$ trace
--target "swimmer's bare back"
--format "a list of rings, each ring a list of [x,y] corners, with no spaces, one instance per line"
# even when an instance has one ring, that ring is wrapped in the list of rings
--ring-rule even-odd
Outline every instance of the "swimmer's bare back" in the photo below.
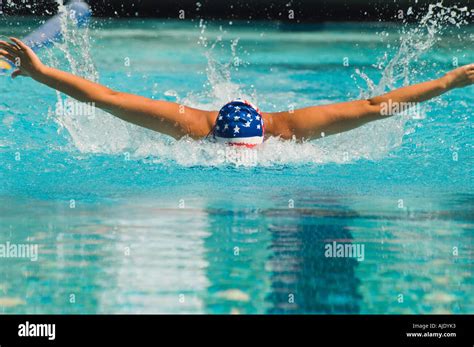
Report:
[[[10,38],[12,42],[0,41],[0,56],[15,63],[17,70],[13,72],[12,77],[28,76],[41,83],[66,94],[81,102],[93,103],[97,107],[106,111],[123,120],[173,137],[177,139],[188,136],[194,139],[200,139],[205,137],[211,132],[219,111],[205,111],[170,102],[155,100],[131,94],[115,91],[104,86],[66,72],[45,66],[33,51],[17,38]],[[261,112],[265,126],[265,135],[288,139],[309,140],[354,129],[369,122],[382,119],[397,112],[386,107],[399,108],[398,104],[405,103],[413,104],[429,100],[453,89],[468,86],[474,84],[474,63],[455,69],[438,79],[394,90],[386,94],[365,100],[359,100],[327,105],[309,107],[291,111],[272,113]]]

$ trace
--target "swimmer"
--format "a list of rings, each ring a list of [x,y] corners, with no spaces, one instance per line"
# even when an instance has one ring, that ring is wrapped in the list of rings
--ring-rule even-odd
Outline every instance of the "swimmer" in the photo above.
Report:
[[[318,106],[313,106],[295,110],[272,113],[261,112],[249,102],[237,99],[224,106],[220,111],[205,111],[165,101],[160,101],[117,91],[66,72],[46,66],[28,46],[16,38],[10,38],[11,42],[0,41],[0,56],[12,62],[16,62],[17,69],[13,72],[12,77],[28,76],[41,83],[68,95],[81,102],[92,103],[97,107],[123,120],[170,136],[177,139],[187,136],[196,139],[211,138],[221,142],[251,147],[260,144],[268,137],[279,137],[283,139],[310,140],[351,130],[370,122],[382,119],[394,114],[400,104],[415,104],[434,98],[454,89],[468,86],[474,84],[474,64],[467,65],[451,71],[438,79],[394,90],[383,95],[368,99]]]

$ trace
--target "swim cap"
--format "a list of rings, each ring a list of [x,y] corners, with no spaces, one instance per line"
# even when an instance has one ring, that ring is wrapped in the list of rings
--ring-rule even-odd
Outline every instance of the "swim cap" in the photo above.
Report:
[[[264,125],[262,116],[257,108],[249,102],[241,99],[236,99],[223,106],[219,112],[213,131],[212,131],[214,139],[218,142],[234,145],[241,146],[253,147],[264,142]]]

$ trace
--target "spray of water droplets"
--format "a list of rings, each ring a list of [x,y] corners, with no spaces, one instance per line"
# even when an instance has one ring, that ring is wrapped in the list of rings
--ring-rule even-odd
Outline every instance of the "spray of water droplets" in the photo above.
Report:
[[[92,120],[71,116],[54,116],[60,128],[66,130],[74,147],[83,153],[97,153],[120,154],[128,151],[134,159],[146,158],[153,162],[174,162],[184,166],[205,165],[203,166],[228,165],[227,161],[222,161],[222,146],[201,141],[193,141],[186,138],[179,141],[170,140],[164,136],[125,123],[100,110]],[[258,161],[252,165],[270,166],[276,164],[336,163],[352,162],[361,158],[374,160],[385,156],[393,149],[401,145],[403,137],[406,132],[405,123],[412,118],[420,119],[424,117],[423,110],[420,114],[409,113],[369,124],[349,132],[305,143],[298,143],[291,141],[283,141],[273,138],[256,150]],[[413,83],[412,76],[417,76],[421,73],[412,65],[439,41],[446,28],[452,27],[459,28],[468,23],[471,14],[468,8],[446,7],[439,3],[430,6],[427,12],[415,15],[411,9],[406,14],[417,17],[416,25],[402,25],[398,49],[394,52],[387,52],[373,66],[380,71],[380,80],[376,83],[365,72],[355,69],[355,78],[364,81],[365,86],[359,87],[361,99],[383,93],[402,85]],[[206,25],[202,20],[199,26],[200,34],[198,43],[207,59],[208,63],[206,69],[207,81],[203,90],[190,93],[182,97],[174,90],[165,91],[165,95],[174,96],[179,103],[202,109],[218,109],[232,98],[243,97],[257,103],[260,96],[257,91],[246,89],[232,80],[232,71],[235,67],[244,68],[239,59],[239,39],[235,38],[228,43],[231,51],[231,60],[224,63],[218,61],[213,53],[216,46],[228,44],[219,36],[212,43],[206,35]],[[60,11],[63,15],[63,33],[66,39],[57,45],[68,61],[72,72],[94,81],[98,81],[98,73],[95,68],[90,50],[90,39],[88,30],[78,30],[71,24],[62,1],[58,0]],[[58,63],[51,57],[52,66]],[[62,97],[58,94],[58,100]]]

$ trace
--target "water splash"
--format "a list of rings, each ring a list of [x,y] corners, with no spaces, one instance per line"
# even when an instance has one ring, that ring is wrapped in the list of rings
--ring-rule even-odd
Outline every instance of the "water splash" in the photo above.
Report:
[[[415,67],[415,63],[441,39],[441,35],[453,24],[458,28],[469,23],[468,19],[470,15],[466,7],[460,8],[456,6],[444,7],[441,2],[436,4],[430,4],[427,13],[414,14],[412,9],[408,8],[407,15],[414,15],[417,23],[414,27],[409,25],[406,17],[404,24],[399,31],[400,41],[398,48],[392,56],[386,52],[374,65],[380,72],[381,77],[378,84],[362,71],[356,68],[356,75],[366,83],[366,87],[359,87],[360,99],[364,99],[383,94],[398,87],[410,85],[415,82],[413,76],[420,77],[424,73]],[[350,161],[361,158],[374,160],[385,156],[392,150],[402,145],[402,141],[405,134],[413,132],[413,129],[406,130],[405,124],[411,119],[420,120],[426,117],[427,106],[423,105],[420,109],[414,109],[401,115],[368,124],[354,130],[324,139],[322,148],[327,150],[331,149],[337,158],[344,157],[349,157]],[[383,32],[378,34],[383,38],[385,33]],[[387,48],[391,48],[389,44]]]
[[[53,117],[59,127],[58,132],[65,130],[75,148],[84,153],[116,153],[125,150],[130,140],[130,131],[131,126],[118,120],[113,116],[96,108],[94,114],[86,116],[59,112],[58,105],[64,105],[68,102],[75,103],[73,99],[57,92],[57,105]],[[90,35],[88,28],[78,30],[75,18],[68,11],[62,0],[56,0],[61,21],[63,40],[55,45],[62,53],[69,66],[70,72],[74,74],[95,82],[99,81],[99,74],[94,64],[91,52]],[[51,67],[61,67],[61,61],[57,59],[50,52],[49,57]]]
[[[198,108],[209,109],[219,109],[228,102],[236,98],[242,98],[247,100],[251,100],[255,103],[259,102],[255,90],[248,92],[240,85],[232,80],[232,72],[246,65],[238,55],[238,51],[239,37],[230,41],[231,58],[226,62],[220,62],[216,57],[215,51],[218,46],[222,47],[226,47],[226,43],[223,39],[222,35],[224,31],[222,27],[218,28],[221,33],[212,43],[206,34],[207,25],[202,19],[199,24],[200,34],[198,43],[204,50],[204,55],[207,60],[206,75],[208,80],[202,92],[193,92],[178,101],[183,104],[188,104]]]
[[[186,138],[176,142],[163,136],[125,123],[102,111],[92,119],[69,116],[61,116],[56,118],[57,123],[68,132],[75,147],[82,153],[130,154],[132,158],[146,159],[152,162],[174,162],[185,166],[204,165],[215,166],[229,163],[222,159],[222,147],[202,141],[193,141]],[[272,139],[256,150],[259,165],[321,163],[335,162],[344,163],[363,158],[374,160],[385,156],[392,150],[402,144],[406,122],[414,117],[423,118],[423,114],[407,114],[372,123],[349,132],[302,144],[284,140]],[[400,86],[412,83],[412,76],[420,76],[423,72],[416,69],[413,64],[439,41],[444,30],[451,25],[458,27],[468,23],[469,12],[466,8],[446,7],[441,3],[430,6],[426,13],[412,15],[419,16],[415,27],[407,24],[400,30],[400,44],[393,55],[389,49],[374,65],[380,72],[381,78],[377,84],[364,71],[356,70],[356,76],[364,81],[366,85],[360,88],[360,98],[366,98],[380,94]],[[206,35],[206,24],[201,20],[199,43],[207,60],[206,76],[208,80],[202,91],[190,93],[181,98],[175,90],[166,91],[166,95],[175,97],[177,102],[202,109],[217,109],[230,100],[236,97],[242,97],[258,103],[259,95],[255,90],[249,91],[232,80],[232,71],[242,67],[238,52],[239,39],[230,40],[231,59],[223,63],[215,59],[214,49],[230,44],[219,35],[212,43]],[[67,59],[72,72],[94,81],[98,81],[98,74],[93,64],[88,31],[78,30],[71,24],[62,1],[58,0],[64,19],[63,22],[64,42],[57,45]],[[57,66],[58,62],[51,58],[52,66]],[[62,97],[58,94],[58,101]]]

